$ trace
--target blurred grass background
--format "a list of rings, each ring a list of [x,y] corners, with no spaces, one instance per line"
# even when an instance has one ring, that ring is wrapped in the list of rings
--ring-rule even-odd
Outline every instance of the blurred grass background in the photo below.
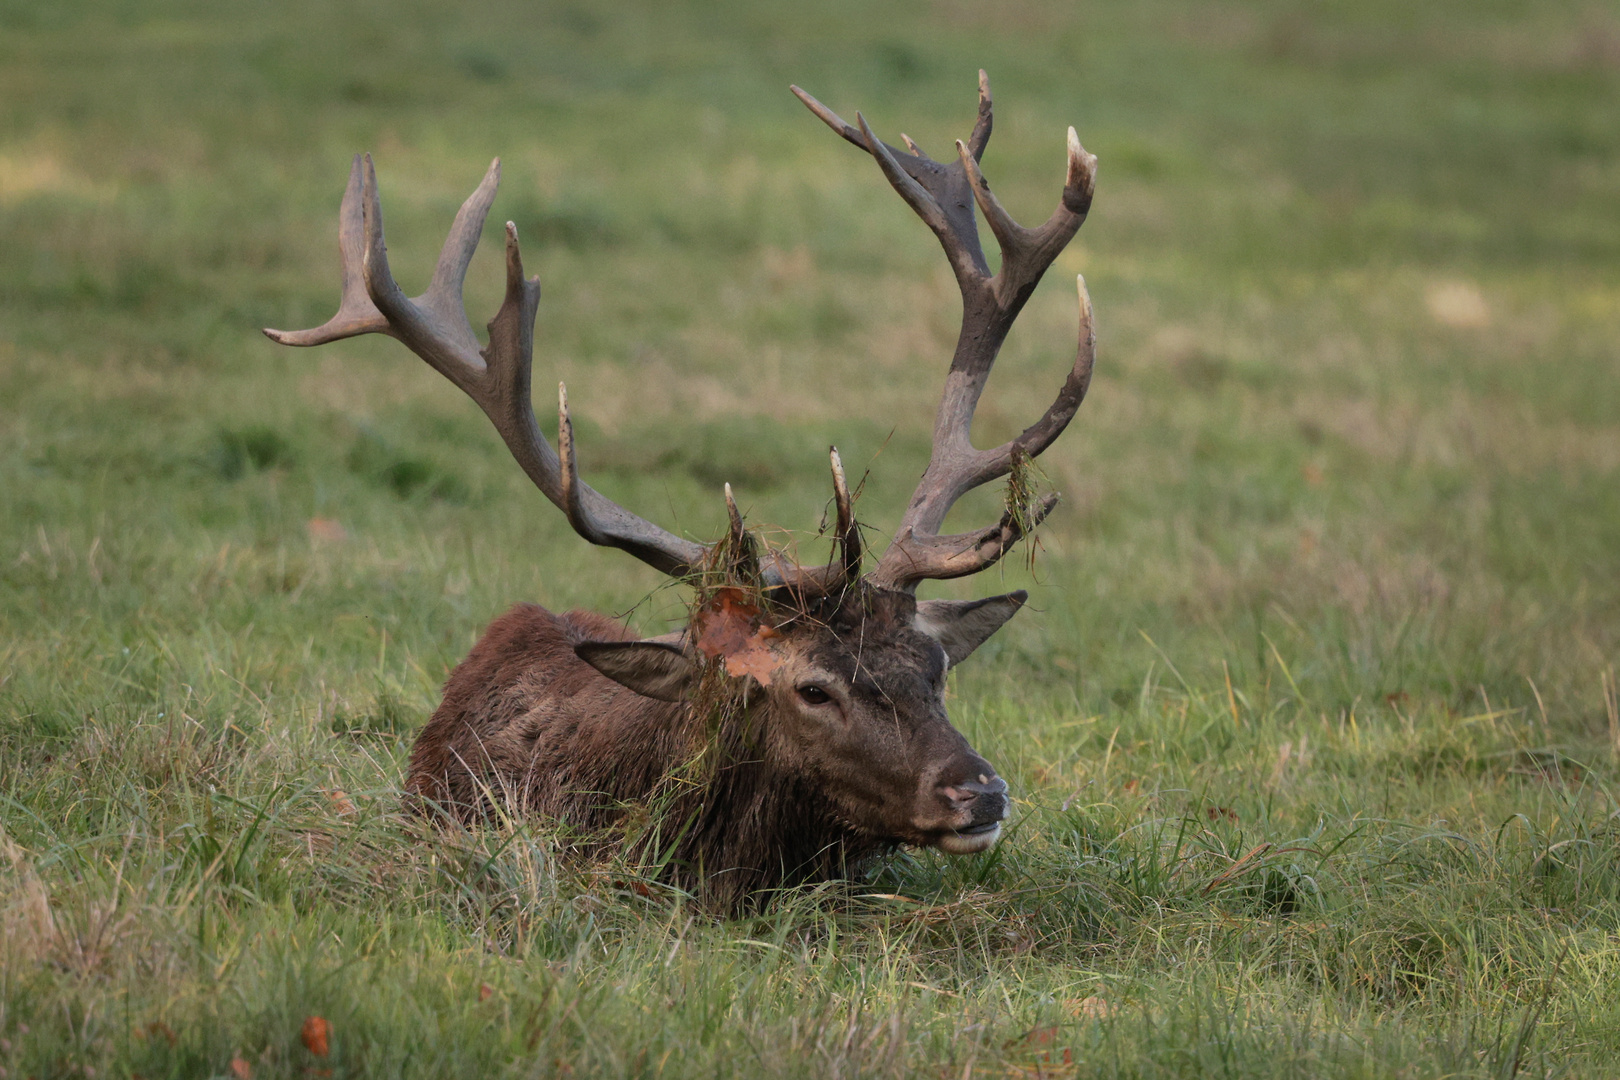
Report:
[[[1620,1047],[1615,659],[1620,647],[1620,15],[1611,4],[1494,2],[841,4],[0,3],[0,991],[3,1075],[257,1075],[918,1074],[1427,1076],[1606,1075]],[[647,517],[703,540],[719,533],[726,480],[754,520],[816,557],[827,442],[870,479],[859,511],[879,531],[893,524],[921,466],[959,304],[938,246],[863,157],[802,110],[787,83],[942,156],[970,127],[980,66],[998,101],[986,173],[1016,217],[1043,220],[1061,187],[1065,124],[1101,159],[1094,212],[1014,329],[976,423],[981,446],[1019,430],[1047,404],[1073,354],[1073,274],[1085,273],[1097,310],[1100,361],[1089,401],[1042,465],[1060,503],[1030,570],[1015,560],[954,594],[1032,587],[1036,603],[955,677],[953,716],[1019,794],[1019,822],[993,855],[960,863],[903,854],[854,891],[788,900],[751,924],[711,923],[620,868],[555,859],[564,840],[531,825],[454,838],[418,833],[394,817],[402,760],[445,675],[492,616],[517,599],[619,612],[660,631],[681,600],[630,558],[587,547],[521,476],[472,404],[393,342],[362,339],[308,352],[276,348],[256,328],[314,326],[336,305],[335,211],[353,151],[376,154],[396,275],[419,289],[456,208],[496,155],[506,175],[466,304],[479,328],[499,303],[499,221],[515,220],[542,285],[535,383],[568,380],[590,480]],[[332,1056],[317,1062],[297,1042],[301,1018],[332,1019]],[[957,510],[964,527],[995,513],[990,491]]]

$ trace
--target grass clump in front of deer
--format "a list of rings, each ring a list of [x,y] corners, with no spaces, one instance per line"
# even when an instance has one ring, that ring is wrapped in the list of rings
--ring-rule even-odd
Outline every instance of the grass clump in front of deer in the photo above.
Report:
[[[0,77],[13,92],[0,152],[0,1063],[9,1076],[341,1076],[637,1075],[1606,1076],[1620,1051],[1614,668],[1620,595],[1615,260],[1615,21],[1600,10],[1442,3],[1323,5],[1304,16],[1257,5],[870,8],[833,13],[630,5],[619,16],[507,6],[0,8]],[[333,280],[331,207],[353,149],[383,155],[394,272],[414,288],[481,163],[505,154],[508,209],[544,282],[541,353],[577,393],[583,469],[610,497],[700,541],[726,536],[725,479],[750,523],[809,524],[827,497],[825,446],[870,478],[859,505],[879,548],[929,456],[929,419],[959,310],[936,248],[861,157],[818,130],[784,88],[795,81],[934,152],[950,146],[983,66],[1006,105],[985,165],[1015,215],[1050,207],[1062,124],[1075,123],[1101,162],[1095,213],[1025,309],[975,420],[980,446],[1012,437],[1053,397],[1075,322],[1069,275],[1084,273],[1099,310],[1097,380],[1075,425],[1040,461],[1062,503],[1045,523],[1036,567],[998,563],[994,590],[1029,588],[1036,602],[951,677],[951,719],[1012,785],[1013,812],[995,849],[966,859],[903,850],[857,880],[793,891],[736,919],[705,914],[643,860],[531,819],[439,830],[398,812],[409,743],[480,628],[515,598],[628,613],[638,632],[661,633],[688,609],[654,572],[592,549],[537,500],[478,414],[380,340],[295,355],[256,338],[255,328],[325,317]],[[470,272],[468,309],[495,311],[503,285],[495,257]],[[993,484],[961,500],[964,521],[995,521],[1006,495]],[[321,1057],[302,1038],[312,1016],[331,1024]],[[830,545],[805,535],[795,557],[814,565]]]

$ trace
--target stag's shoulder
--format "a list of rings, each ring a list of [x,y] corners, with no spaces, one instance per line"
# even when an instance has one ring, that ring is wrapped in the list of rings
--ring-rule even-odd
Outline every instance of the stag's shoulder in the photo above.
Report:
[[[619,621],[594,613],[577,610],[558,615],[536,604],[519,603],[491,622],[467,657],[455,668],[446,684],[444,700],[439,712],[451,717],[476,714],[487,722],[502,723],[530,706],[535,696],[570,697],[606,679],[575,655],[574,646],[584,640],[632,640],[636,635]]]
[[[571,682],[601,677],[574,654],[574,646],[584,640],[632,640],[635,636],[625,625],[603,615],[577,610],[558,615],[536,604],[519,603],[491,622],[470,653],[454,671],[446,687],[447,698],[463,688],[472,693],[529,681],[538,676],[548,683]],[[567,692],[563,687],[552,685],[553,691]]]
[[[559,615],[535,604],[519,603],[492,621],[464,660],[449,674],[441,703],[420,734],[411,753],[407,790],[445,804],[458,800],[451,779],[474,761],[520,755],[517,738],[555,713],[578,708],[561,705],[570,700],[583,700],[618,689],[576,655],[573,646],[583,640],[624,640],[635,636],[622,624],[594,613],[575,611]]]

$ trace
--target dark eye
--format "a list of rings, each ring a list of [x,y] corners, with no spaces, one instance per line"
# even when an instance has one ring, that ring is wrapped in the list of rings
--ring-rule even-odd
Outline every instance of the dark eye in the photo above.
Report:
[[[798,688],[797,693],[806,704],[814,706],[829,704],[833,698],[821,687],[816,685],[807,685]]]

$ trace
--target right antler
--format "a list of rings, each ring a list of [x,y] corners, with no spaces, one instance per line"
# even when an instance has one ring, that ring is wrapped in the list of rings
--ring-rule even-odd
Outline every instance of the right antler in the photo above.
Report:
[[[957,141],[958,159],[947,165],[934,161],[903,134],[909,154],[878,140],[859,112],[857,129],[795,85],[791,90],[833,130],[874,157],[890,183],[938,237],[955,273],[963,299],[962,326],[935,422],[930,460],[892,541],[869,578],[877,585],[912,590],[922,580],[966,576],[992,565],[1048,514],[1058,499],[1054,493],[1029,508],[1009,508],[998,524],[975,532],[941,536],[939,530],[953,504],[968,491],[1003,476],[1044,451],[1066,427],[1087,392],[1094,358],[1091,306],[1083,278],[1079,280],[1079,351],[1069,377],[1043,416],[1018,436],[991,451],[974,448],[969,434],[976,406],[1002,343],[1043,274],[1083,223],[1093,198],[1096,158],[1083,149],[1072,126],[1068,132],[1067,180],[1058,208],[1042,226],[1029,230],[1015,223],[991,192],[978,167],[992,129],[992,105],[987,75],[981,70],[978,119],[966,144]],[[1001,269],[992,277],[980,245],[973,207],[977,202],[1002,250]]]

